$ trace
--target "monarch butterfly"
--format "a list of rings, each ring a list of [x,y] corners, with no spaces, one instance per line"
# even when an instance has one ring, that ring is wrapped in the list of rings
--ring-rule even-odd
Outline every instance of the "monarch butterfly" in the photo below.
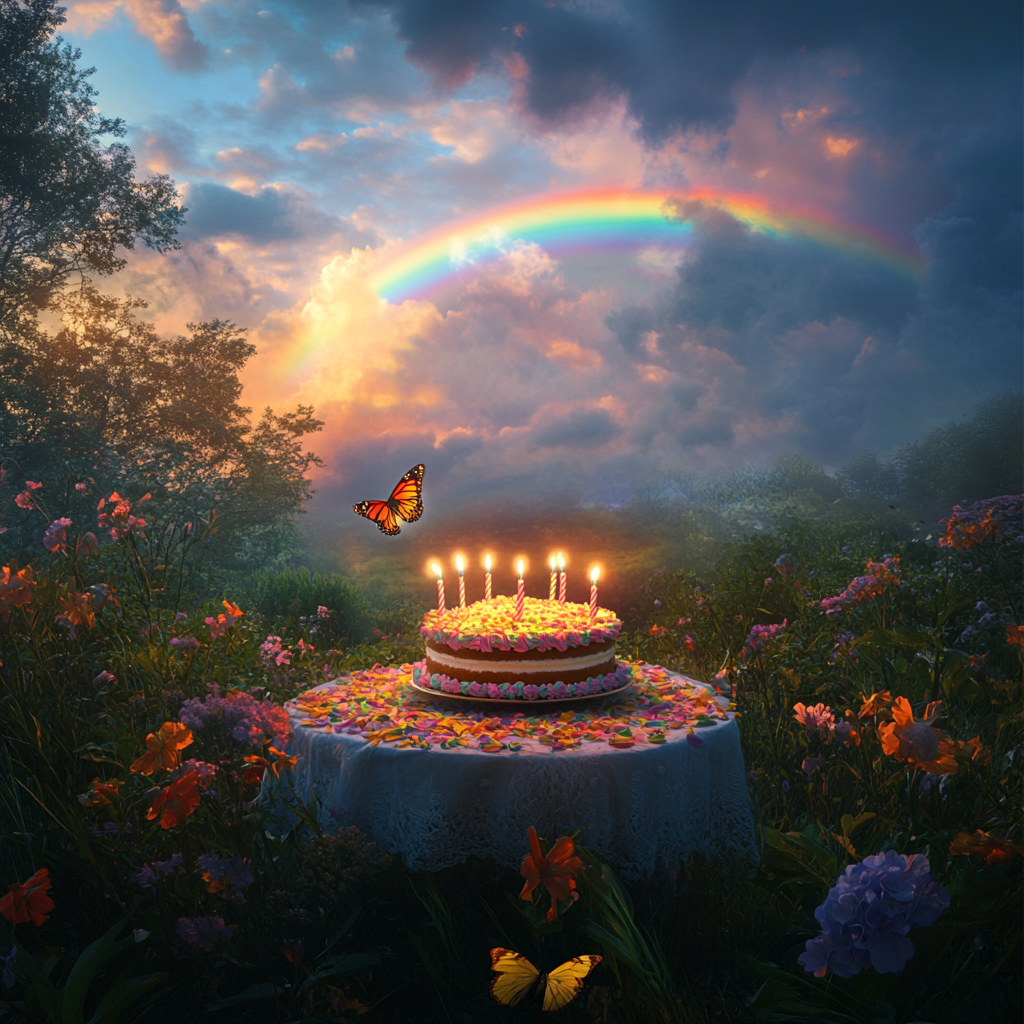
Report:
[[[353,506],[353,511],[375,522],[382,533],[389,536],[397,535],[400,531],[399,519],[409,522],[413,522],[419,519],[423,512],[422,495],[423,464],[418,464],[404,474],[386,501],[378,500],[363,501]]]
[[[602,959],[600,955],[581,955],[561,965],[546,975],[542,974],[524,955],[499,947],[490,950],[492,969],[499,973],[491,980],[490,991],[497,1002],[514,1007],[537,985],[544,985],[543,1005],[542,1010],[547,1011],[559,1010],[571,1002],[583,987],[583,980]]]

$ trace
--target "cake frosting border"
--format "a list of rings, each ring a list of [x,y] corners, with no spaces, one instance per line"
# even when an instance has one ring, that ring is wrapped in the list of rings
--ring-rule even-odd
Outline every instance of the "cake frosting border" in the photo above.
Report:
[[[620,662],[613,672],[576,683],[562,683],[534,685],[520,680],[513,683],[482,683],[475,681],[460,681],[439,673],[427,674],[425,659],[412,664],[412,682],[423,690],[430,689],[443,695],[472,697],[481,700],[521,700],[525,703],[536,703],[569,697],[597,695],[622,688],[634,680],[634,667]]]

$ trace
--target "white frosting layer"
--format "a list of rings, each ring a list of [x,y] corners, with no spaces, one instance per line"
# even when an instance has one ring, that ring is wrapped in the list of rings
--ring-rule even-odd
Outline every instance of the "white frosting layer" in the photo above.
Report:
[[[489,674],[496,673],[507,674],[511,677],[526,679],[530,674],[550,674],[554,672],[567,672],[587,669],[607,663],[614,656],[614,652],[609,649],[580,656],[526,662],[522,660],[485,660],[461,658],[454,654],[442,653],[432,648],[427,651],[428,658],[434,663],[447,669],[456,669],[463,671],[472,669]]]

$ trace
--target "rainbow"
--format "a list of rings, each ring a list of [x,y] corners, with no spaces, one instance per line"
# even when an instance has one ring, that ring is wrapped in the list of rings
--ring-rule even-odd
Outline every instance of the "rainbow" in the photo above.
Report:
[[[553,257],[608,250],[684,249],[693,232],[693,225],[672,210],[675,203],[697,202],[724,212],[754,231],[780,239],[809,242],[877,265],[915,281],[920,280],[926,263],[909,246],[872,229],[846,223],[814,209],[774,207],[756,197],[720,190],[696,189],[678,193],[605,190],[551,193],[530,197],[445,225],[421,239],[400,246],[368,270],[370,282],[379,297],[393,303],[426,297],[435,291],[461,283],[521,242],[536,243]]]

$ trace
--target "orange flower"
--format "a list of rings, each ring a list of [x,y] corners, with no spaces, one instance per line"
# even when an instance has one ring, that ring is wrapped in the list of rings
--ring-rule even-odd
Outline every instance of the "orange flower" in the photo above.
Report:
[[[1024,625],[1016,625],[1007,623],[1007,644],[1024,650]]]
[[[54,902],[46,895],[52,885],[48,868],[40,868],[25,883],[12,885],[8,893],[0,899],[0,914],[12,924],[22,923],[31,920],[34,926],[39,927],[48,919],[48,912],[54,910]]]
[[[5,623],[9,619],[11,608],[29,604],[32,599],[35,583],[32,577],[32,570],[30,566],[20,570],[12,570],[10,566],[4,566],[0,572],[0,615]]]
[[[574,854],[573,840],[564,836],[558,839],[546,857],[542,854],[539,841],[534,826],[529,827],[529,841],[532,852],[524,856],[519,873],[526,881],[519,899],[531,901],[533,892],[541,884],[551,896],[551,906],[545,919],[550,923],[557,915],[557,903],[570,898],[575,887],[574,875],[583,865],[582,860]]]
[[[60,596],[61,613],[56,616],[55,622],[68,628],[73,638],[77,627],[84,626],[91,628],[95,621],[95,612],[91,609],[92,593],[76,594],[69,589]]]
[[[165,722],[158,733],[148,735],[146,740],[148,751],[129,767],[132,772],[147,775],[151,774],[160,766],[170,770],[178,766],[180,760],[179,751],[193,742],[191,730],[181,723]]]
[[[118,796],[122,781],[114,779],[109,782],[103,782],[98,778],[94,778],[86,794],[82,794],[79,798],[86,808],[105,805],[110,803],[112,799]]]
[[[228,617],[234,620],[237,620],[244,616],[244,612],[235,603],[225,600],[222,603]]]
[[[876,715],[881,709],[892,700],[890,691],[883,691],[874,693],[867,697],[862,693],[860,694],[863,703],[857,718],[862,719]]]
[[[977,830],[973,835],[963,832],[958,832],[951,842],[949,850],[950,855],[967,855],[973,853],[983,856],[988,865],[1008,863],[1015,856],[1024,852],[1024,847],[1011,841],[997,838],[981,830]]]
[[[199,772],[194,770],[187,773],[178,780],[162,790],[147,813],[147,820],[153,820],[159,815],[161,829],[168,829],[175,826],[191,814],[199,806],[200,796],[198,788]]]
[[[267,752],[275,756],[275,760],[271,761],[259,755],[251,755],[244,757],[244,761],[253,767],[242,769],[242,779],[247,782],[261,782],[264,770],[270,769],[276,777],[280,779],[280,770],[293,770],[297,762],[299,756],[290,756],[270,745]]]
[[[942,701],[933,702],[927,705],[923,720],[915,721],[911,707],[906,698],[898,697],[892,707],[893,720],[879,725],[878,730],[884,753],[931,774],[952,774],[959,769],[954,755],[955,746],[946,734],[933,728],[931,723],[942,714]]]
[[[948,519],[938,521],[946,526],[945,534],[937,541],[941,547],[949,547],[955,550],[962,550],[998,536],[1000,531],[1000,522],[992,516],[993,509],[989,509],[982,520],[974,523],[970,522],[970,513],[966,514],[959,506],[955,506],[953,513]]]

